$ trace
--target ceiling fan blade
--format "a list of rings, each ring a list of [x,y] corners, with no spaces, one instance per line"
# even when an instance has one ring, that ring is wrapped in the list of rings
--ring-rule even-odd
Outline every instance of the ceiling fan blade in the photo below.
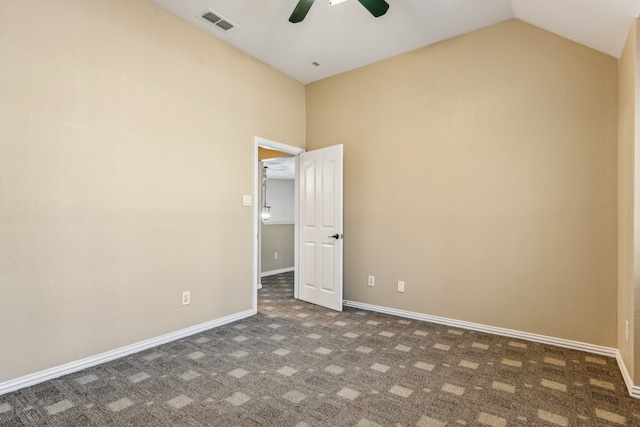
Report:
[[[303,21],[315,0],[299,0],[299,1],[289,19],[289,22],[294,23],[298,23]]]
[[[382,0],[357,0],[375,17],[379,17],[383,15],[388,11],[389,5],[386,1]]]

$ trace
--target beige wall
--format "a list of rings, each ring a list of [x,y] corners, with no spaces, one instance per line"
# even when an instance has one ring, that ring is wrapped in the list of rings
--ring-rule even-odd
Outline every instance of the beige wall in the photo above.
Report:
[[[285,269],[294,267],[294,224],[271,224],[262,226],[261,253],[262,258],[261,269],[262,273]],[[278,252],[278,260],[274,259],[274,252]]]
[[[307,150],[342,142],[345,153],[345,299],[611,347],[616,347],[617,207],[617,60],[514,19],[307,86]],[[406,294],[396,293],[397,280],[406,281]],[[376,275],[376,287],[367,287],[367,275]]]
[[[82,1],[78,0],[27,1],[7,0],[0,3],[0,266],[0,374],[11,379],[252,308],[252,210],[242,206],[242,195],[253,193],[253,139],[256,135],[296,146],[305,146],[305,97],[304,86],[143,0]],[[180,306],[181,291],[191,290],[191,306]]]
[[[633,349],[640,344],[640,340],[633,332],[640,333],[640,327],[635,329],[633,325],[640,325],[638,319],[634,319],[634,290],[639,288],[637,283],[640,278],[640,257],[639,218],[634,218],[640,210],[640,188],[633,182],[640,177],[640,172],[636,165],[640,164],[634,157],[640,154],[637,149],[637,127],[640,123],[637,119],[637,107],[639,96],[638,74],[640,70],[637,65],[638,53],[638,23],[637,19],[631,26],[619,63],[619,108],[618,196],[618,347],[630,375],[634,378],[634,372],[640,372],[640,360],[634,359],[634,355],[639,352]],[[629,341],[625,337],[625,321],[630,324]],[[639,302],[636,297],[635,307]],[[633,382],[638,383],[638,378]]]
[[[618,192],[618,262],[619,266],[618,291],[618,346],[627,367],[633,377],[633,341],[627,342],[625,338],[624,329],[625,321],[632,322],[633,315],[634,245],[634,198],[633,191],[634,167],[635,123],[636,45],[636,27],[635,23],[631,27],[619,64],[619,101]]]

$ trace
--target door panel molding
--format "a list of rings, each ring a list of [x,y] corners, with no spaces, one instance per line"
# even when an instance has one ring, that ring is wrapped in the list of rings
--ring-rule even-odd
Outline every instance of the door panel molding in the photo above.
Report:
[[[299,154],[300,168],[300,208],[299,217],[304,219],[299,225],[299,247],[303,249],[300,254],[301,261],[299,267],[300,276],[304,278],[304,285],[299,290],[299,299],[342,312],[343,296],[343,171],[343,145],[337,145]]]

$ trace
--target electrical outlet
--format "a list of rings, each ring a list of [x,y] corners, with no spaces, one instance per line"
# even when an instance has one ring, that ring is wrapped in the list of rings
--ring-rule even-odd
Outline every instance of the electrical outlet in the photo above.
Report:
[[[370,287],[374,287],[375,285],[375,277],[371,275],[369,275],[368,278],[368,286]]]
[[[405,292],[405,282],[403,281],[398,281],[398,292],[403,293]]]
[[[276,261],[279,257],[279,256],[278,252],[274,252],[274,258]]]
[[[629,321],[627,320],[625,320],[625,337],[626,341],[629,341]]]
[[[189,305],[190,303],[190,291],[184,291],[182,294],[182,305]]]

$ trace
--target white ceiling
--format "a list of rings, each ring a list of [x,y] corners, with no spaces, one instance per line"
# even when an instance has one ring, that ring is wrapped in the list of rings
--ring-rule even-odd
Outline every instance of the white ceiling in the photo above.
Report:
[[[282,157],[263,160],[263,166],[267,166],[267,179],[295,179],[295,159],[292,155],[291,157]]]
[[[640,13],[640,0],[386,0],[390,6],[388,13],[376,19],[356,0],[329,7],[328,0],[317,0],[302,23],[293,24],[287,21],[298,0],[150,0],[168,11],[305,84],[391,57],[512,18],[518,18],[524,21],[615,57],[619,57],[631,23]],[[205,9],[211,9],[238,26],[225,32],[198,17]],[[313,61],[319,63],[318,67],[312,66]]]

